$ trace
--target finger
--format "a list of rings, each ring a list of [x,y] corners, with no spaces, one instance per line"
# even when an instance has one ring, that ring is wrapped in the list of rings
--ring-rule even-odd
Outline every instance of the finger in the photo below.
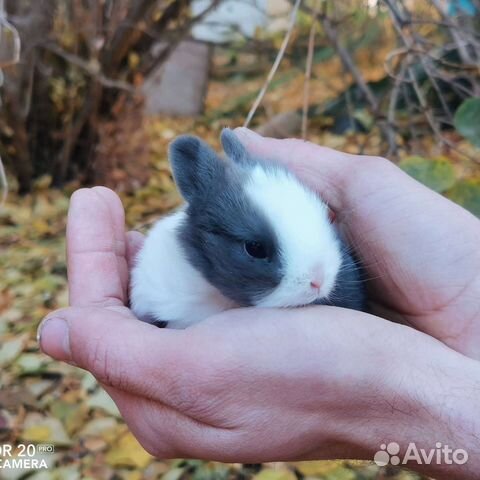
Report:
[[[127,245],[125,227],[125,214],[123,205],[117,194],[112,190],[102,186],[98,186],[91,189],[102,198],[109,209],[111,224],[113,228],[113,232],[115,241],[115,249],[117,257],[117,266],[123,290],[123,298],[127,298],[128,284],[128,268],[126,255],[127,253]]]
[[[137,255],[144,243],[145,239],[144,235],[139,232],[135,231],[131,231],[127,233],[127,260],[129,268],[133,268]]]
[[[89,371],[104,385],[158,401],[175,408],[186,407],[188,403],[197,401],[188,389],[195,384],[193,372],[198,359],[196,346],[191,344],[185,330],[160,329],[136,319],[126,307],[111,307],[105,308],[83,307],[73,307],[57,311],[47,317],[39,327],[39,341],[42,351],[55,359],[76,365]]]
[[[345,196],[350,192],[346,187],[346,183],[351,177],[354,170],[360,169],[364,170],[368,165],[370,157],[346,154],[326,147],[315,145],[299,139],[286,139],[282,140],[263,137],[248,129],[242,127],[235,129],[235,133],[248,150],[254,155],[283,164],[292,171],[306,184],[321,194],[322,198],[337,211],[347,207],[349,199]]]
[[[110,211],[109,203],[116,203],[105,199],[104,195],[92,189],[80,189],[73,194],[71,198],[67,226],[67,251],[70,303],[73,306],[102,305],[123,305],[125,299],[125,287],[121,279],[121,271],[123,267],[119,267],[118,258],[124,256],[125,250],[125,244],[121,242],[117,232],[119,227],[114,221]]]
[[[380,211],[385,211],[385,203],[396,202],[402,209],[405,205],[414,207],[412,211],[418,211],[416,207],[425,202],[429,208],[432,201],[440,202],[435,206],[436,213],[440,213],[446,207],[460,215],[461,219],[473,220],[475,218],[462,208],[416,181],[387,159],[372,156],[348,154],[298,139],[281,139],[266,138],[248,129],[242,127],[235,129],[236,135],[252,154],[283,164],[304,182],[316,191],[343,217],[358,214],[362,216],[362,230],[365,230],[364,217],[372,213],[373,207],[377,206]],[[371,218],[383,222],[384,216]],[[357,225],[353,223],[352,227],[355,231]]]

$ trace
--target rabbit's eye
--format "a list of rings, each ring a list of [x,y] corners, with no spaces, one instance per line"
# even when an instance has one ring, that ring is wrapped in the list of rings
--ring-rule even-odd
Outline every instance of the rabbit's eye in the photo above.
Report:
[[[263,259],[267,258],[267,252],[266,248],[262,243],[255,241],[247,241],[244,243],[244,247],[247,254],[252,257],[258,259]]]

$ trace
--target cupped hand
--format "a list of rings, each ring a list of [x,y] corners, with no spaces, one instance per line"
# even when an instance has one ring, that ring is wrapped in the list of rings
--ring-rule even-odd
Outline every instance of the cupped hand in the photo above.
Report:
[[[283,164],[319,193],[337,214],[337,218],[366,268],[371,297],[385,310],[384,315],[401,320],[431,335],[457,350],[476,359],[480,359],[480,221],[464,209],[417,182],[384,158],[346,154],[300,140],[280,140],[264,138],[247,129],[239,128],[235,132],[251,153]]]
[[[477,418],[480,374],[478,363],[463,356],[423,333],[363,313],[328,307],[313,307],[295,310],[266,310],[250,309],[230,311],[185,330],[160,329],[138,321],[128,308],[128,265],[142,241],[138,233],[125,234],[123,208],[117,196],[105,188],[83,189],[72,196],[67,232],[70,308],[51,313],[40,328],[41,349],[53,357],[89,370],[108,390],[132,431],[147,450],[159,457],[192,457],[235,462],[256,462],[321,458],[371,458],[382,442],[395,441],[403,446],[413,441],[420,447],[431,448],[437,440],[454,448],[472,448],[479,433]],[[455,473],[456,478],[471,478],[479,462],[472,461]],[[451,478],[451,466],[430,466],[430,473]]]

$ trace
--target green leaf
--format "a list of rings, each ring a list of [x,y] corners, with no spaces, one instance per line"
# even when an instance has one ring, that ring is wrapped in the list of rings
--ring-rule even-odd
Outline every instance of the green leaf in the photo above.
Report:
[[[23,349],[26,343],[27,339],[27,335],[21,335],[23,336],[14,339],[3,342],[3,344],[0,348],[0,367],[4,367],[8,365],[16,359],[19,356]]]
[[[108,464],[114,467],[123,466],[140,469],[144,469],[153,459],[150,454],[147,453],[130,432],[128,432],[120,437],[118,441],[115,443],[107,454],[105,459]]]
[[[173,468],[168,471],[163,475],[162,474],[161,480],[180,480],[180,479],[184,472],[184,468],[176,467],[178,468]]]
[[[475,146],[480,147],[480,97],[473,97],[475,98],[470,98],[464,101],[457,110],[455,114],[454,121],[455,126],[458,132]]]
[[[50,404],[50,410],[54,417],[61,421],[69,434],[72,434],[80,428],[81,428],[87,417],[88,412],[87,407],[83,404],[69,403],[59,399]]]
[[[20,374],[36,375],[40,375],[44,373],[46,369],[46,365],[48,362],[44,355],[39,354],[27,353],[23,353],[15,362],[16,371]]]
[[[108,414],[113,416],[120,417],[120,414],[116,405],[109,395],[103,388],[99,388],[98,391],[91,395],[87,402],[88,408],[98,409],[102,410]]]
[[[341,460],[325,460],[321,461],[303,461],[290,464],[295,467],[303,476],[308,477],[322,477],[344,466],[344,462]]]
[[[72,442],[67,433],[62,423],[57,418],[51,417],[43,417],[37,413],[29,413],[24,422],[24,428],[21,434],[21,439],[27,442],[50,443],[60,446],[70,446]]]
[[[290,470],[286,468],[280,468],[276,469],[270,468],[265,468],[253,477],[253,480],[296,480],[296,475]]]
[[[452,187],[456,181],[455,171],[453,166],[447,158],[441,157],[434,159],[428,159],[418,156],[411,156],[401,161],[399,165],[404,171],[414,178],[430,188],[438,192],[443,192]]]
[[[452,188],[445,195],[452,200],[465,208],[475,215],[480,218],[480,178],[469,179],[461,180]]]
[[[347,468],[340,468],[330,473],[326,476],[326,480],[354,480],[358,477],[357,476],[354,471],[351,470]]]

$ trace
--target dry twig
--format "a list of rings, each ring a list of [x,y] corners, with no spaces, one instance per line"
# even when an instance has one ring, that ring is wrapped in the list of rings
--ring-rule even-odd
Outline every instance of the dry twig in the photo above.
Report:
[[[301,134],[303,139],[307,139],[308,121],[308,115],[310,91],[310,82],[312,71],[313,59],[315,43],[315,39],[317,18],[320,11],[321,4],[321,0],[317,0],[317,2],[313,16],[312,23],[309,34],[306,64],[304,87]]]
[[[129,83],[118,80],[116,80],[106,77],[100,69],[100,64],[96,65],[64,50],[54,43],[49,43],[42,46],[46,49],[57,55],[73,65],[77,66],[83,70],[89,75],[96,79],[102,86],[109,88],[113,88],[126,91],[130,93],[135,93],[136,89]]]
[[[0,185],[2,193],[1,197],[0,206],[4,204],[6,201],[8,194],[9,188],[7,179],[4,166],[1,157],[0,158]]]
[[[297,14],[300,6],[301,0],[296,0],[295,4],[292,11],[288,28],[274,63],[270,71],[264,84],[257,97],[248,114],[243,126],[248,127],[260,104],[279,66],[287,48],[291,35],[296,22]]]

